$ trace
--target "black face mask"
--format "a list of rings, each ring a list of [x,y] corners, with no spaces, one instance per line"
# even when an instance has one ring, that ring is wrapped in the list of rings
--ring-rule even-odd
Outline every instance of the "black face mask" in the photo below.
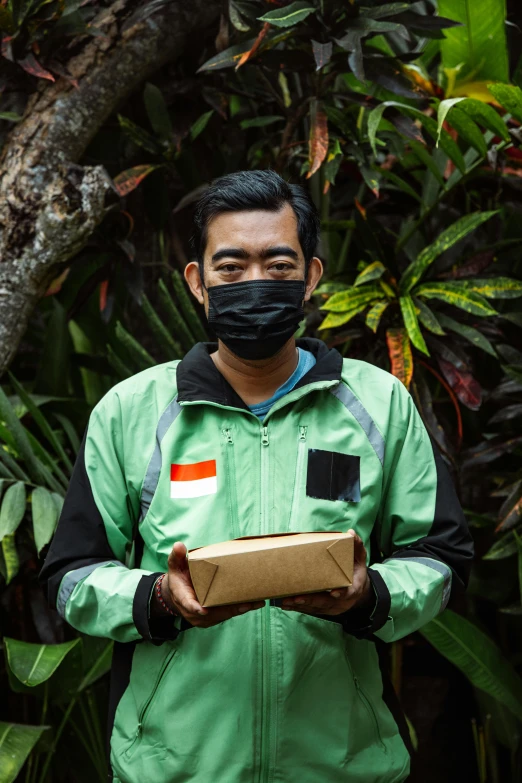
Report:
[[[305,280],[293,281],[252,280],[244,282],[223,284],[209,287],[207,291],[209,301],[208,322],[219,339],[236,355],[251,360],[268,358],[276,354],[293,335],[304,316],[303,303],[305,292]]]

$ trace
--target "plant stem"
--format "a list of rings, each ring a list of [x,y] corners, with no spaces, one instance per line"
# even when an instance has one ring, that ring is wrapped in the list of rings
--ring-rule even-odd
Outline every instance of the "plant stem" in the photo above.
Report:
[[[76,703],[78,697],[74,696],[69,703],[56,732],[55,737],[46,757],[39,780],[39,783],[45,783],[45,779],[47,774],[52,757],[56,749],[59,740],[69,717]]]

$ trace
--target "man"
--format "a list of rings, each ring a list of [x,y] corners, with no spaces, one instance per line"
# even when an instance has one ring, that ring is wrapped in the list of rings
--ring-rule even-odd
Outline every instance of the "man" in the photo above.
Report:
[[[315,253],[319,230],[318,214],[304,190],[268,170],[230,174],[212,183],[196,207],[194,245],[198,261],[188,264],[185,275],[194,296],[203,306],[219,342],[197,344],[182,360],[163,363],[116,385],[93,409],[42,577],[48,582],[50,601],[70,624],[84,633],[115,639],[109,727],[111,770],[117,783],[346,783],[393,783],[407,779],[410,761],[407,732],[380,671],[377,643],[394,641],[424,625],[444,609],[449,597],[466,586],[472,543],[450,477],[405,387],[391,374],[363,361],[346,359],[317,339],[293,340],[304,309],[320,279],[323,267]],[[353,531],[356,563],[352,588],[264,602],[204,609],[197,601],[187,567],[186,550],[240,536],[316,530]]]

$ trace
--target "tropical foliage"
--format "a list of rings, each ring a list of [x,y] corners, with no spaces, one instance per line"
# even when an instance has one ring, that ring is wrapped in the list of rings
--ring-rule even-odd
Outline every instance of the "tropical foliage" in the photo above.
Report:
[[[522,706],[521,654],[522,520],[522,354],[520,344],[522,277],[518,249],[521,241],[522,67],[517,61],[519,15],[514,7],[507,21],[501,0],[414,2],[307,0],[230,0],[218,30],[208,30],[184,61],[173,92],[169,70],[153,75],[92,140],[84,163],[104,163],[120,197],[78,257],[50,284],[0,391],[0,521],[3,640],[9,712],[0,714],[0,783],[14,780],[21,770],[26,782],[72,779],[67,765],[81,757],[74,779],[104,780],[103,729],[110,644],[74,634],[48,610],[36,577],[55,526],[90,409],[113,384],[160,361],[179,357],[206,334],[199,308],[192,304],[180,274],[188,256],[192,205],[212,177],[241,168],[272,168],[309,187],[322,217],[321,255],[326,262],[326,275],[301,329],[348,354],[393,371],[407,386],[451,469],[475,538],[477,555],[466,603],[443,614],[410,639],[394,645],[390,655],[394,682],[417,732],[421,759],[428,743],[404,685],[412,655],[420,659],[431,645],[463,673],[473,688],[468,732],[459,728],[459,748],[473,742],[477,768],[468,779],[496,782],[520,779]],[[101,35],[90,23],[97,3],[8,2],[0,5],[3,51],[18,90],[27,89],[27,80],[70,78],[60,65],[59,50],[80,35]],[[451,779],[443,758],[422,771],[420,780]],[[7,109],[0,118],[13,125],[20,115]]]

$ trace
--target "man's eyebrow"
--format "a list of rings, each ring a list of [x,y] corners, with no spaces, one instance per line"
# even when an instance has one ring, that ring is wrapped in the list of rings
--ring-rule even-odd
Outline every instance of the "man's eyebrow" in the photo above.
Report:
[[[286,256],[298,261],[299,255],[295,250],[289,246],[283,245],[272,246],[265,249],[260,252],[260,256],[264,259],[279,256]],[[223,258],[230,258],[247,259],[251,256],[244,248],[225,248],[218,251],[212,255],[211,260],[212,263],[216,263]]]

